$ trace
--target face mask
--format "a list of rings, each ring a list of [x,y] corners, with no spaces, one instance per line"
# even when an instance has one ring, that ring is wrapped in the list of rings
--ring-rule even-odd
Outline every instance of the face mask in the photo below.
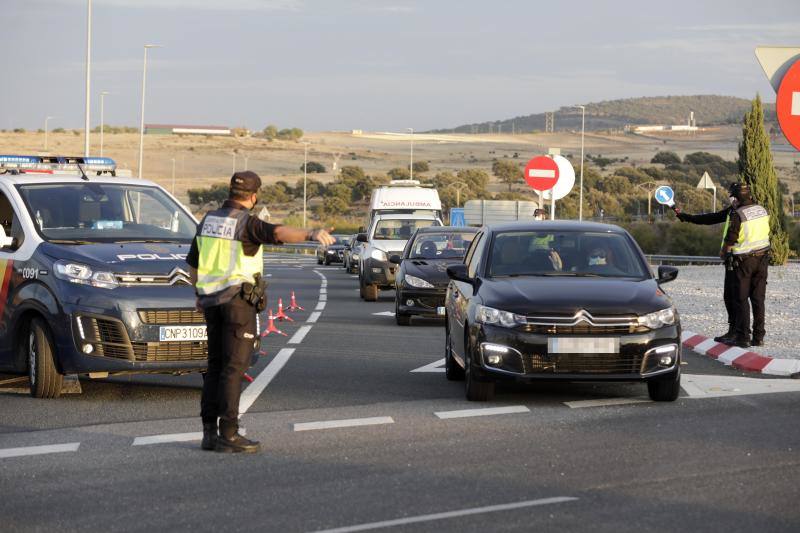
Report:
[[[589,257],[589,259],[588,263],[590,266],[599,265],[606,265],[606,257],[604,256],[594,255]]]
[[[736,197],[730,195],[729,200],[732,206],[737,200]]]

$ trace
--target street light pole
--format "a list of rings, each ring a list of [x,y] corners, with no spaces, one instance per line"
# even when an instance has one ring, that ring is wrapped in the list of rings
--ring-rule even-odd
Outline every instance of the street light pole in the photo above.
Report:
[[[84,156],[88,158],[90,149],[90,85],[91,63],[91,40],[92,18],[92,0],[87,0],[87,26],[86,49],[85,80],[85,131]]]
[[[144,122],[145,105],[146,83],[147,59],[148,48],[160,48],[160,45],[146,44],[144,46],[143,76],[142,77],[141,103],[140,120],[140,140],[139,147],[138,170],[138,178],[142,179],[143,175],[142,171],[143,163]]]
[[[303,168],[304,172],[303,185],[303,227],[306,228],[307,218],[307,169],[308,151],[308,147],[309,143],[307,142],[303,142],[304,146],[304,163]]]
[[[103,157],[104,149],[104,97],[110,93],[106,91],[102,91],[100,94],[100,157]]]
[[[248,169],[248,163],[249,157],[245,155],[243,155],[244,161],[244,170],[247,171]]]
[[[232,174],[236,172],[236,151],[232,152]]]
[[[575,108],[580,108],[582,112],[581,146],[581,162],[579,186],[579,221],[583,221],[583,199],[584,189],[583,185],[584,165],[584,147],[585,125],[585,105],[576,105]]]
[[[44,151],[46,152],[48,148],[48,122],[50,119],[57,118],[53,116],[48,116],[45,118],[44,125]]]
[[[410,165],[409,169],[410,175],[410,179],[413,179],[413,132],[414,132],[413,128],[407,128],[407,129],[410,133]]]
[[[173,156],[173,158],[171,158],[172,166],[172,177],[171,192],[174,197],[175,191],[175,176],[176,164],[176,160]]]

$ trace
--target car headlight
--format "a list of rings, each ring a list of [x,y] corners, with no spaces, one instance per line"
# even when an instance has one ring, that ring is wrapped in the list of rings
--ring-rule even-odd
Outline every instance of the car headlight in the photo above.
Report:
[[[352,253],[351,256],[353,259],[358,260],[359,258],[359,254],[355,253]]]
[[[476,315],[477,322],[485,324],[499,325],[503,327],[514,327],[520,325],[526,324],[527,320],[525,316],[516,314],[510,312],[504,311],[481,305],[478,305]]]
[[[405,283],[413,287],[420,288],[434,288],[434,285],[427,281],[421,278],[411,275],[405,275],[404,277]]]
[[[74,283],[82,284],[101,288],[112,289],[117,287],[118,283],[113,273],[105,271],[94,271],[87,265],[60,260],[54,263],[54,274],[57,278]]]
[[[381,261],[385,261],[388,259],[385,251],[377,249],[373,249],[370,254],[370,257],[376,260]]]
[[[676,315],[673,307],[669,307],[658,311],[641,316],[639,316],[637,320],[639,325],[642,325],[650,329],[656,329],[675,324]]]

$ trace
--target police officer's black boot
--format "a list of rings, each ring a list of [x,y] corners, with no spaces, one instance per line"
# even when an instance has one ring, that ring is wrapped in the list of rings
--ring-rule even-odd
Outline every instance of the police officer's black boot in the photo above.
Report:
[[[753,336],[751,342],[751,346],[763,346],[764,344],[763,337]]]
[[[218,426],[216,421],[211,422],[203,422],[203,436],[201,444],[201,450],[213,451],[216,447],[218,436]]]
[[[728,344],[732,343],[735,339],[735,330],[733,326],[729,324],[728,330],[725,334],[715,337],[714,336],[714,341],[723,343]]]
[[[220,425],[220,433],[216,441],[215,451],[225,453],[255,453],[260,451],[260,443],[246,438],[238,433],[238,427],[235,425],[226,425],[223,419]]]

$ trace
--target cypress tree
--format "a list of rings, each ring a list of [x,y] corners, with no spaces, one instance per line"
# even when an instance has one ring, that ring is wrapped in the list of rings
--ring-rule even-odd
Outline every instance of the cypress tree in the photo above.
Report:
[[[738,166],[741,180],[749,184],[754,201],[764,207],[770,215],[770,241],[772,249],[772,265],[782,265],[786,263],[789,252],[788,236],[782,198],[770,148],[770,141],[764,127],[764,116],[760,97],[758,94],[752,103],[751,110],[745,114],[742,133],[742,140],[739,146]]]

